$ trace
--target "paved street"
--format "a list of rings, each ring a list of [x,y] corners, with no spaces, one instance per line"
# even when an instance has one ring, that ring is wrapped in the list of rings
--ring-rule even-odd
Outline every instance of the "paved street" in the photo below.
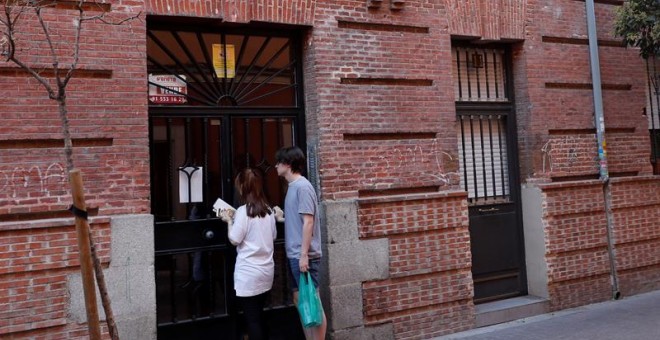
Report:
[[[454,334],[436,338],[432,340],[459,339],[498,339],[507,340],[532,339],[536,340],[553,339],[627,340],[660,340],[660,291],[656,291],[621,299],[617,301],[610,301],[542,315]]]

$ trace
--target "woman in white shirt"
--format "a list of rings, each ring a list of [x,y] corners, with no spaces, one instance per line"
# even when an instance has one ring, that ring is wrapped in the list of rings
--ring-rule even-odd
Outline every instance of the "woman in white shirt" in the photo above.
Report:
[[[256,170],[247,167],[239,173],[235,180],[235,186],[244,205],[240,206],[236,211],[220,211],[220,217],[228,223],[228,234],[230,242],[237,246],[237,255],[234,276],[234,285],[237,297],[243,309],[250,340],[266,339],[265,322],[263,315],[267,294],[272,288],[274,275],[274,262],[273,257],[276,229],[274,212],[269,206],[263,192],[263,180]]]

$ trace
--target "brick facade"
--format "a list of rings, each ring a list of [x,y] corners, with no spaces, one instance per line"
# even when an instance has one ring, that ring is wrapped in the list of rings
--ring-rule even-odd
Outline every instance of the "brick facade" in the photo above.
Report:
[[[616,266],[619,279],[621,293],[625,296],[660,289],[660,275],[658,271],[660,264],[660,231],[656,224],[656,217],[659,213],[658,206],[660,200],[657,189],[660,184],[655,177],[633,177],[614,180],[613,191],[614,238],[616,245]]]
[[[57,223],[52,221],[48,223],[15,223],[12,229],[3,226],[0,242],[3,256],[0,260],[2,280],[0,287],[0,303],[6,306],[0,314],[0,334],[15,333],[17,338],[29,338],[47,334],[55,338],[74,338],[83,330],[86,335],[86,327],[67,324],[67,303],[66,276],[79,265],[78,250],[75,226],[64,221]],[[101,262],[106,265],[109,261],[110,230],[108,219],[98,219],[91,224]]]
[[[557,184],[542,185],[545,197],[545,206],[543,212],[545,224],[550,300],[553,309],[562,309],[599,301],[608,300],[612,292],[610,281],[610,255],[608,254],[606,216],[604,209],[600,203],[604,201],[602,184],[598,181],[586,181]],[[656,193],[653,188],[659,184],[655,177],[640,177],[613,179],[612,189],[613,237],[617,278],[619,283],[619,291],[625,296],[658,289],[659,285],[656,270],[659,264],[657,247],[659,239],[654,217],[658,214]],[[565,204],[568,199],[572,204]]]
[[[611,261],[615,261],[619,290],[624,296],[658,288],[658,279],[652,268],[657,268],[658,260],[639,261],[638,257],[644,258],[655,242],[656,231],[642,228],[644,219],[657,213],[651,190],[642,194],[643,189],[657,183],[657,178],[645,176],[652,172],[649,161],[650,149],[647,118],[643,115],[645,99],[644,66],[636,51],[624,48],[613,35],[612,20],[618,2],[596,2],[596,10],[600,56],[609,171],[611,176],[620,177],[612,180],[613,248],[614,259],[608,253],[607,226],[602,182],[587,180],[598,177],[596,139],[593,121],[593,108],[584,1],[562,1],[544,3],[535,13],[536,19],[528,24],[529,35],[517,57],[527,65],[524,69],[526,88],[519,89],[528,107],[519,106],[519,127],[526,133],[520,133],[521,166],[530,183],[550,181],[560,183],[540,185],[543,195],[543,225],[546,237],[546,257],[548,268],[548,292],[551,309],[562,309],[612,298],[611,275]],[[638,192],[638,197],[629,192]]]
[[[438,197],[426,197],[422,194],[410,195],[405,198],[365,198],[359,200],[358,212],[361,238],[386,237],[389,241],[389,278],[363,283],[365,325],[391,322],[397,337],[419,339],[447,333],[450,329],[457,331],[473,327],[472,281],[470,270],[471,264],[469,236],[465,196],[461,193],[451,193]],[[455,318],[445,319],[446,315],[453,315]]]
[[[591,181],[587,183],[548,185],[542,188],[545,197],[543,215],[546,238],[546,258],[548,266],[548,291],[552,309],[562,309],[605,300],[611,295],[607,246],[607,235],[602,186],[599,181]],[[569,200],[573,204],[564,204]]]
[[[66,279],[79,271],[78,247],[73,219],[66,210],[71,203],[58,108],[55,101],[49,100],[46,90],[35,80],[12,64],[2,61],[0,65],[0,87],[3,91],[0,107],[3,119],[0,131],[0,268],[0,337],[12,339],[74,339],[87,337],[87,325],[71,322],[69,312],[70,299]],[[93,216],[90,222],[101,263],[107,268],[110,262],[111,242],[110,215],[149,213],[149,154],[147,122],[147,101],[145,97],[146,45],[144,21],[132,20],[119,25],[110,25],[97,21],[84,22],[79,68],[67,88],[67,101],[74,148],[74,165],[81,170],[85,188],[86,203]],[[18,31],[17,56],[34,67],[52,82],[52,60],[37,51],[47,50],[39,25],[33,16],[27,13]],[[43,10],[44,18],[54,33],[53,41],[63,67],[71,62],[73,31],[66,23],[72,23],[77,14],[73,9],[65,7]],[[108,21],[117,22],[138,14],[143,8],[142,2],[111,1],[105,14]],[[101,15],[95,6],[89,15]]]
[[[643,64],[636,51],[624,48],[611,33],[616,1],[596,1],[609,170],[612,176],[613,259],[609,252],[603,184],[599,181],[584,0],[444,0],[369,1],[365,0],[191,1],[110,1],[109,15],[116,21],[136,14],[209,18],[240,25],[267,23],[297,25],[306,33],[303,50],[307,144],[317,151],[321,201],[327,206],[344,204],[356,206],[339,221],[329,215],[325,222],[330,262],[347,249],[363,254],[374,249],[386,259],[358,258],[360,262],[384,265],[349,279],[350,268],[329,262],[330,287],[324,298],[329,302],[330,334],[338,339],[385,334],[385,338],[422,339],[475,327],[467,194],[461,190],[451,49],[452,40],[478,39],[510,45],[512,52],[521,182],[541,190],[541,203],[527,208],[540,213],[544,240],[548,300],[553,311],[611,299],[611,260],[615,265],[620,291],[624,296],[660,289],[660,196],[660,180],[652,175],[647,119],[643,114],[646,84]],[[3,122],[0,131],[0,213],[0,338],[83,338],[87,328],[67,318],[67,276],[77,270],[77,256],[72,221],[65,210],[70,204],[57,109],[37,82],[11,64],[0,61],[0,85],[5,95],[0,100]],[[67,89],[76,164],[83,172],[87,202],[96,215],[91,225],[105,265],[111,265],[110,216],[149,213],[149,158],[146,83],[146,20],[132,20],[118,26],[90,22],[84,32],[80,71]],[[50,61],[33,52],[44,48],[38,44],[20,55],[48,70]],[[53,23],[69,22],[73,13],[67,9],[53,9],[46,16]],[[350,293],[355,308],[341,315],[340,295]],[[38,34],[35,23],[26,20],[25,41]],[[332,234],[348,225],[351,229],[336,239]]]

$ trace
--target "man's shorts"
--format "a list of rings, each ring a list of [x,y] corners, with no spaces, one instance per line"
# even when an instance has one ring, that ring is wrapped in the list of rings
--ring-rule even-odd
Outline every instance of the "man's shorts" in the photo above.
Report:
[[[292,258],[288,258],[289,270],[288,269],[290,287],[293,292],[298,291],[300,274],[299,259]],[[321,262],[321,258],[316,258],[314,259],[309,259],[309,269],[310,275],[315,286],[318,288],[319,272]]]

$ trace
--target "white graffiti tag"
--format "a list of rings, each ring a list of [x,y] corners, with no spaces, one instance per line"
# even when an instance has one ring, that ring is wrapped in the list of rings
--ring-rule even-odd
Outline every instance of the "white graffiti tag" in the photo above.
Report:
[[[397,173],[415,172],[420,168],[420,164],[425,164],[430,167],[434,171],[423,174],[433,179],[441,186],[450,186],[459,184],[460,180],[460,174],[456,171],[448,170],[454,165],[455,161],[451,154],[441,150],[435,139],[431,144],[408,146],[396,146],[386,154],[378,155],[377,162],[384,165],[390,171]],[[378,186],[377,179],[373,177],[364,179],[363,184],[370,186]]]
[[[29,168],[19,167],[15,167],[9,170],[0,170],[0,192],[8,193],[11,198],[16,199],[26,197],[31,193],[37,192],[49,197],[51,188],[61,188],[66,180],[65,168],[59,163],[52,163],[43,170],[40,166],[33,166]]]

